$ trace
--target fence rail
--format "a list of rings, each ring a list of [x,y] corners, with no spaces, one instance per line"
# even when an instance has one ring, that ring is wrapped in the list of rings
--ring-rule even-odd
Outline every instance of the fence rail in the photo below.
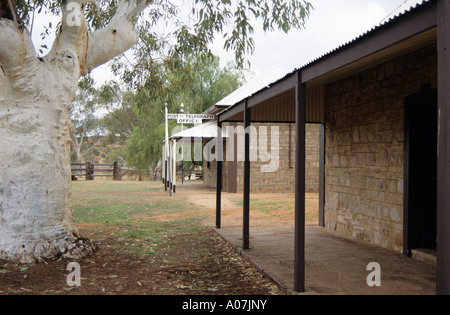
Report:
[[[110,164],[98,164],[87,162],[85,163],[71,163],[72,170],[71,168],[72,174],[72,180],[77,180],[82,177],[87,181],[91,181],[95,179],[95,177],[109,177],[120,182],[121,178],[121,169],[117,162]]]

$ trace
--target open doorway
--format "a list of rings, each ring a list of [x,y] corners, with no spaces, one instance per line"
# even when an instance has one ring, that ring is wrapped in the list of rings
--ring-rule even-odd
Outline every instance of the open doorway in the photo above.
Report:
[[[404,208],[404,255],[411,256],[413,250],[436,250],[436,239],[437,177],[437,139],[438,135],[437,118],[437,91],[425,88],[419,93],[405,98],[405,175]]]

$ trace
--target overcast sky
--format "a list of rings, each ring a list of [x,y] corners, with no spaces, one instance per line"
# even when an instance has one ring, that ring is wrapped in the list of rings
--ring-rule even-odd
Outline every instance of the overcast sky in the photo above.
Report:
[[[256,52],[249,58],[252,66],[252,70],[257,74],[265,71],[272,66],[280,65],[292,70],[298,68],[364,33],[380,23],[388,16],[392,16],[404,11],[417,4],[423,2],[420,0],[310,0],[314,8],[304,30],[292,32],[288,34],[280,33],[265,33],[261,31],[255,34]],[[215,52],[224,58],[231,59],[232,55],[223,53],[221,47],[218,43],[214,48]]]
[[[314,8],[306,24],[306,29],[285,34],[282,32],[266,33],[256,30],[254,36],[256,47],[255,53],[249,57],[252,67],[252,72],[256,75],[260,74],[275,66],[281,66],[286,68],[288,72],[300,67],[364,33],[380,23],[389,16],[393,16],[410,8],[424,0],[308,0],[313,4]],[[219,39],[212,47],[214,53],[220,56],[223,64],[230,60],[234,60],[233,53],[226,53],[223,49],[223,43]],[[93,71],[93,75],[98,84],[102,84],[113,77],[108,74],[108,67],[103,66]],[[39,47],[41,40],[42,24],[49,24],[46,19],[37,21],[38,27],[34,29],[33,38],[36,47]],[[53,20],[54,26],[59,21]]]

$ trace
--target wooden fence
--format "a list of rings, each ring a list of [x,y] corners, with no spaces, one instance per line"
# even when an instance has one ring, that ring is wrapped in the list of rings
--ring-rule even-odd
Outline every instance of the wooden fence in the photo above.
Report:
[[[78,180],[79,178],[83,178],[87,181],[92,181],[97,177],[112,178],[113,180],[120,181],[121,179],[121,169],[117,162],[110,164],[98,164],[87,162],[85,163],[72,163],[72,180]]]

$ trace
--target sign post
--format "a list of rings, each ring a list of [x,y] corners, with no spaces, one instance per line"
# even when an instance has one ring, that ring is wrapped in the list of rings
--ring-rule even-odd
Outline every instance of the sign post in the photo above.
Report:
[[[182,145],[181,148],[181,179],[183,185],[184,183],[184,145]],[[182,102],[180,105],[181,109],[180,110],[183,115],[184,113],[184,105]],[[181,124],[182,133],[184,130],[184,124]]]
[[[166,184],[169,179],[170,181],[171,176],[170,152],[169,146],[168,127],[168,122],[169,116],[168,112],[167,103],[165,105],[165,149],[167,160],[167,165],[168,173],[166,179]],[[172,190],[171,183],[169,183],[169,195],[172,196]]]
[[[205,120],[216,120],[216,115],[200,114],[168,114],[168,106],[166,102],[165,107],[165,144],[164,153],[167,159],[166,166],[165,177],[165,183],[169,185],[170,196],[172,196],[172,187],[175,183],[176,169],[176,162],[175,158],[176,150],[176,142],[174,141],[173,153],[174,155],[172,163],[173,163],[173,169],[172,167],[170,155],[171,153],[171,149],[169,143],[168,120],[177,120],[177,124],[201,124]],[[182,184],[184,175],[183,173],[184,161],[184,155],[182,158]],[[182,103],[182,112],[184,112],[184,106]],[[167,191],[167,185],[166,188]]]

